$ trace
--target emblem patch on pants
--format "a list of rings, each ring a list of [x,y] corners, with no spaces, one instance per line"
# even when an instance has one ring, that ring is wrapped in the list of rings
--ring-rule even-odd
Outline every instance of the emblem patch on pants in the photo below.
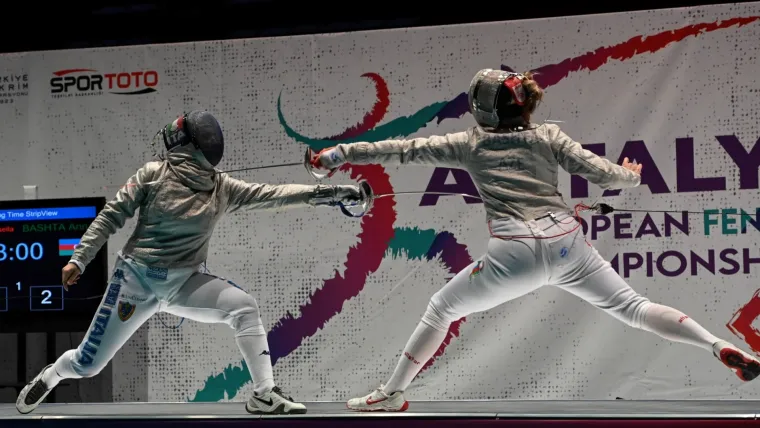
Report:
[[[479,276],[482,271],[483,267],[483,261],[478,261],[476,265],[471,272],[469,276],[470,282],[475,276]]]
[[[147,268],[146,276],[150,278],[162,280],[166,280],[168,275],[168,269],[166,268],[150,267]]]
[[[134,313],[136,309],[136,305],[129,302],[123,301],[119,301],[118,306],[118,315],[121,321],[124,322],[131,318]]]

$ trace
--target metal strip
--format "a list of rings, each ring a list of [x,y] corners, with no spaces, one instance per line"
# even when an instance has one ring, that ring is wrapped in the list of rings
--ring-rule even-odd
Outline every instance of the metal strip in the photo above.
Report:
[[[13,404],[0,405],[0,420],[60,420],[205,420],[304,419],[348,419],[371,418],[412,419],[474,419],[589,420],[753,420],[759,418],[760,400],[722,401],[693,400],[679,401],[540,401],[536,400],[516,401],[447,400],[443,401],[411,401],[412,411],[397,413],[365,413],[346,410],[343,403],[329,402],[305,402],[309,413],[302,415],[252,415],[245,412],[243,403],[123,403],[43,404],[35,413],[24,415],[18,413]]]

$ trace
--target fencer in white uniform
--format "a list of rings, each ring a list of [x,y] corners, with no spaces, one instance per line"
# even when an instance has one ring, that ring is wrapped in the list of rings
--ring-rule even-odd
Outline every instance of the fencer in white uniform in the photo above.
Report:
[[[485,311],[531,292],[545,285],[557,286],[583,299],[630,326],[654,333],[666,339],[696,346],[709,351],[746,382],[760,375],[760,361],[711,333],[677,309],[651,302],[631,288],[586,240],[574,211],[567,206],[558,190],[558,170],[560,166],[572,174],[576,174],[605,189],[631,188],[639,185],[641,166],[629,163],[627,159],[619,166],[584,149],[553,124],[535,125],[529,120],[544,93],[530,73],[521,74],[485,69],[477,73],[469,87],[469,105],[477,125],[461,132],[423,138],[342,144],[323,150],[312,158],[312,166],[331,170],[345,164],[408,164],[432,165],[466,169],[473,179],[484,205],[491,237],[484,255],[460,272],[432,297],[421,321],[407,343],[390,380],[368,395],[348,400],[348,408],[361,411],[405,411],[409,406],[402,393],[440,346],[452,322],[473,313]]]
[[[63,270],[63,287],[75,286],[77,279],[111,235],[139,210],[139,216],[133,233],[118,255],[104,296],[84,339],[78,348],[67,351],[32,380],[20,393],[16,405],[19,412],[28,413],[35,409],[61,380],[91,377],[99,373],[135,331],[157,312],[165,312],[204,323],[225,323],[234,330],[235,339],[254,382],[254,393],[245,408],[255,414],[277,414],[306,413],[305,406],[288,397],[275,385],[266,334],[255,298],[228,281],[199,271],[207,257],[208,247],[216,223],[226,213],[242,209],[281,209],[358,203],[363,198],[357,186],[274,185],[249,183],[235,179],[214,168],[222,158],[224,146],[222,130],[216,119],[207,111],[194,111],[175,120],[157,133],[154,142],[166,148],[166,156],[162,162],[149,162],[136,172],[97,216],[83,236],[70,261]]]

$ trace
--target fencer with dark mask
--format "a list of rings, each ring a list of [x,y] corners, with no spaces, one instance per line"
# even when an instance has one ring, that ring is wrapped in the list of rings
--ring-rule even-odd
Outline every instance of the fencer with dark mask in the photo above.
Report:
[[[247,183],[214,169],[223,157],[224,141],[221,125],[208,111],[194,111],[168,124],[157,133],[154,140],[163,146],[166,152],[164,161],[147,163],[134,174],[97,216],[82,238],[68,264],[63,268],[62,279],[65,288],[72,287],[105,242],[139,210],[136,227],[117,257],[106,292],[83,341],[78,348],[67,351],[54,363],[44,368],[20,393],[16,405],[19,412],[28,413],[35,409],[61,380],[95,376],[102,370],[135,331],[157,312],[165,312],[203,323],[225,323],[234,330],[235,338],[254,383],[254,395],[247,401],[246,408],[251,413],[276,414],[306,413],[305,406],[288,397],[275,385],[266,334],[255,298],[229,281],[201,272],[200,268],[207,258],[209,242],[216,224],[223,215],[242,209],[273,210],[323,206],[350,205],[361,202],[362,196],[358,187],[290,184],[278,185]]]
[[[695,321],[674,308],[651,302],[631,288],[586,240],[574,211],[567,205],[558,189],[558,172],[560,167],[605,189],[623,189],[639,186],[642,166],[624,159],[622,167],[585,149],[553,124],[534,124],[530,119],[544,93],[530,73],[521,74],[484,68],[473,77],[469,90],[469,107],[477,125],[461,132],[423,138],[342,144],[326,149],[313,157],[312,166],[331,170],[344,164],[425,165],[466,169],[472,177],[485,207],[487,224],[491,235],[486,253],[459,273],[434,295],[402,353],[388,382],[368,395],[348,400],[348,408],[362,411],[405,411],[409,405],[402,394],[443,341],[452,322],[474,313],[485,311],[534,291],[545,285],[552,285],[568,291],[630,326],[654,333],[666,339],[695,346],[710,352],[746,382],[760,375],[760,361],[735,346],[713,335]]]

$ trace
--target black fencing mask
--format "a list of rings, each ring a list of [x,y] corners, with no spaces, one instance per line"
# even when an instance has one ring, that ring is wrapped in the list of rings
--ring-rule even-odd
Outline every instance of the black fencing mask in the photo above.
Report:
[[[184,115],[162,128],[156,135],[155,139],[161,139],[168,153],[175,147],[191,144],[201,152],[205,158],[212,166],[216,166],[222,159],[224,150],[224,142],[222,130],[216,118],[210,112],[197,110]]]

